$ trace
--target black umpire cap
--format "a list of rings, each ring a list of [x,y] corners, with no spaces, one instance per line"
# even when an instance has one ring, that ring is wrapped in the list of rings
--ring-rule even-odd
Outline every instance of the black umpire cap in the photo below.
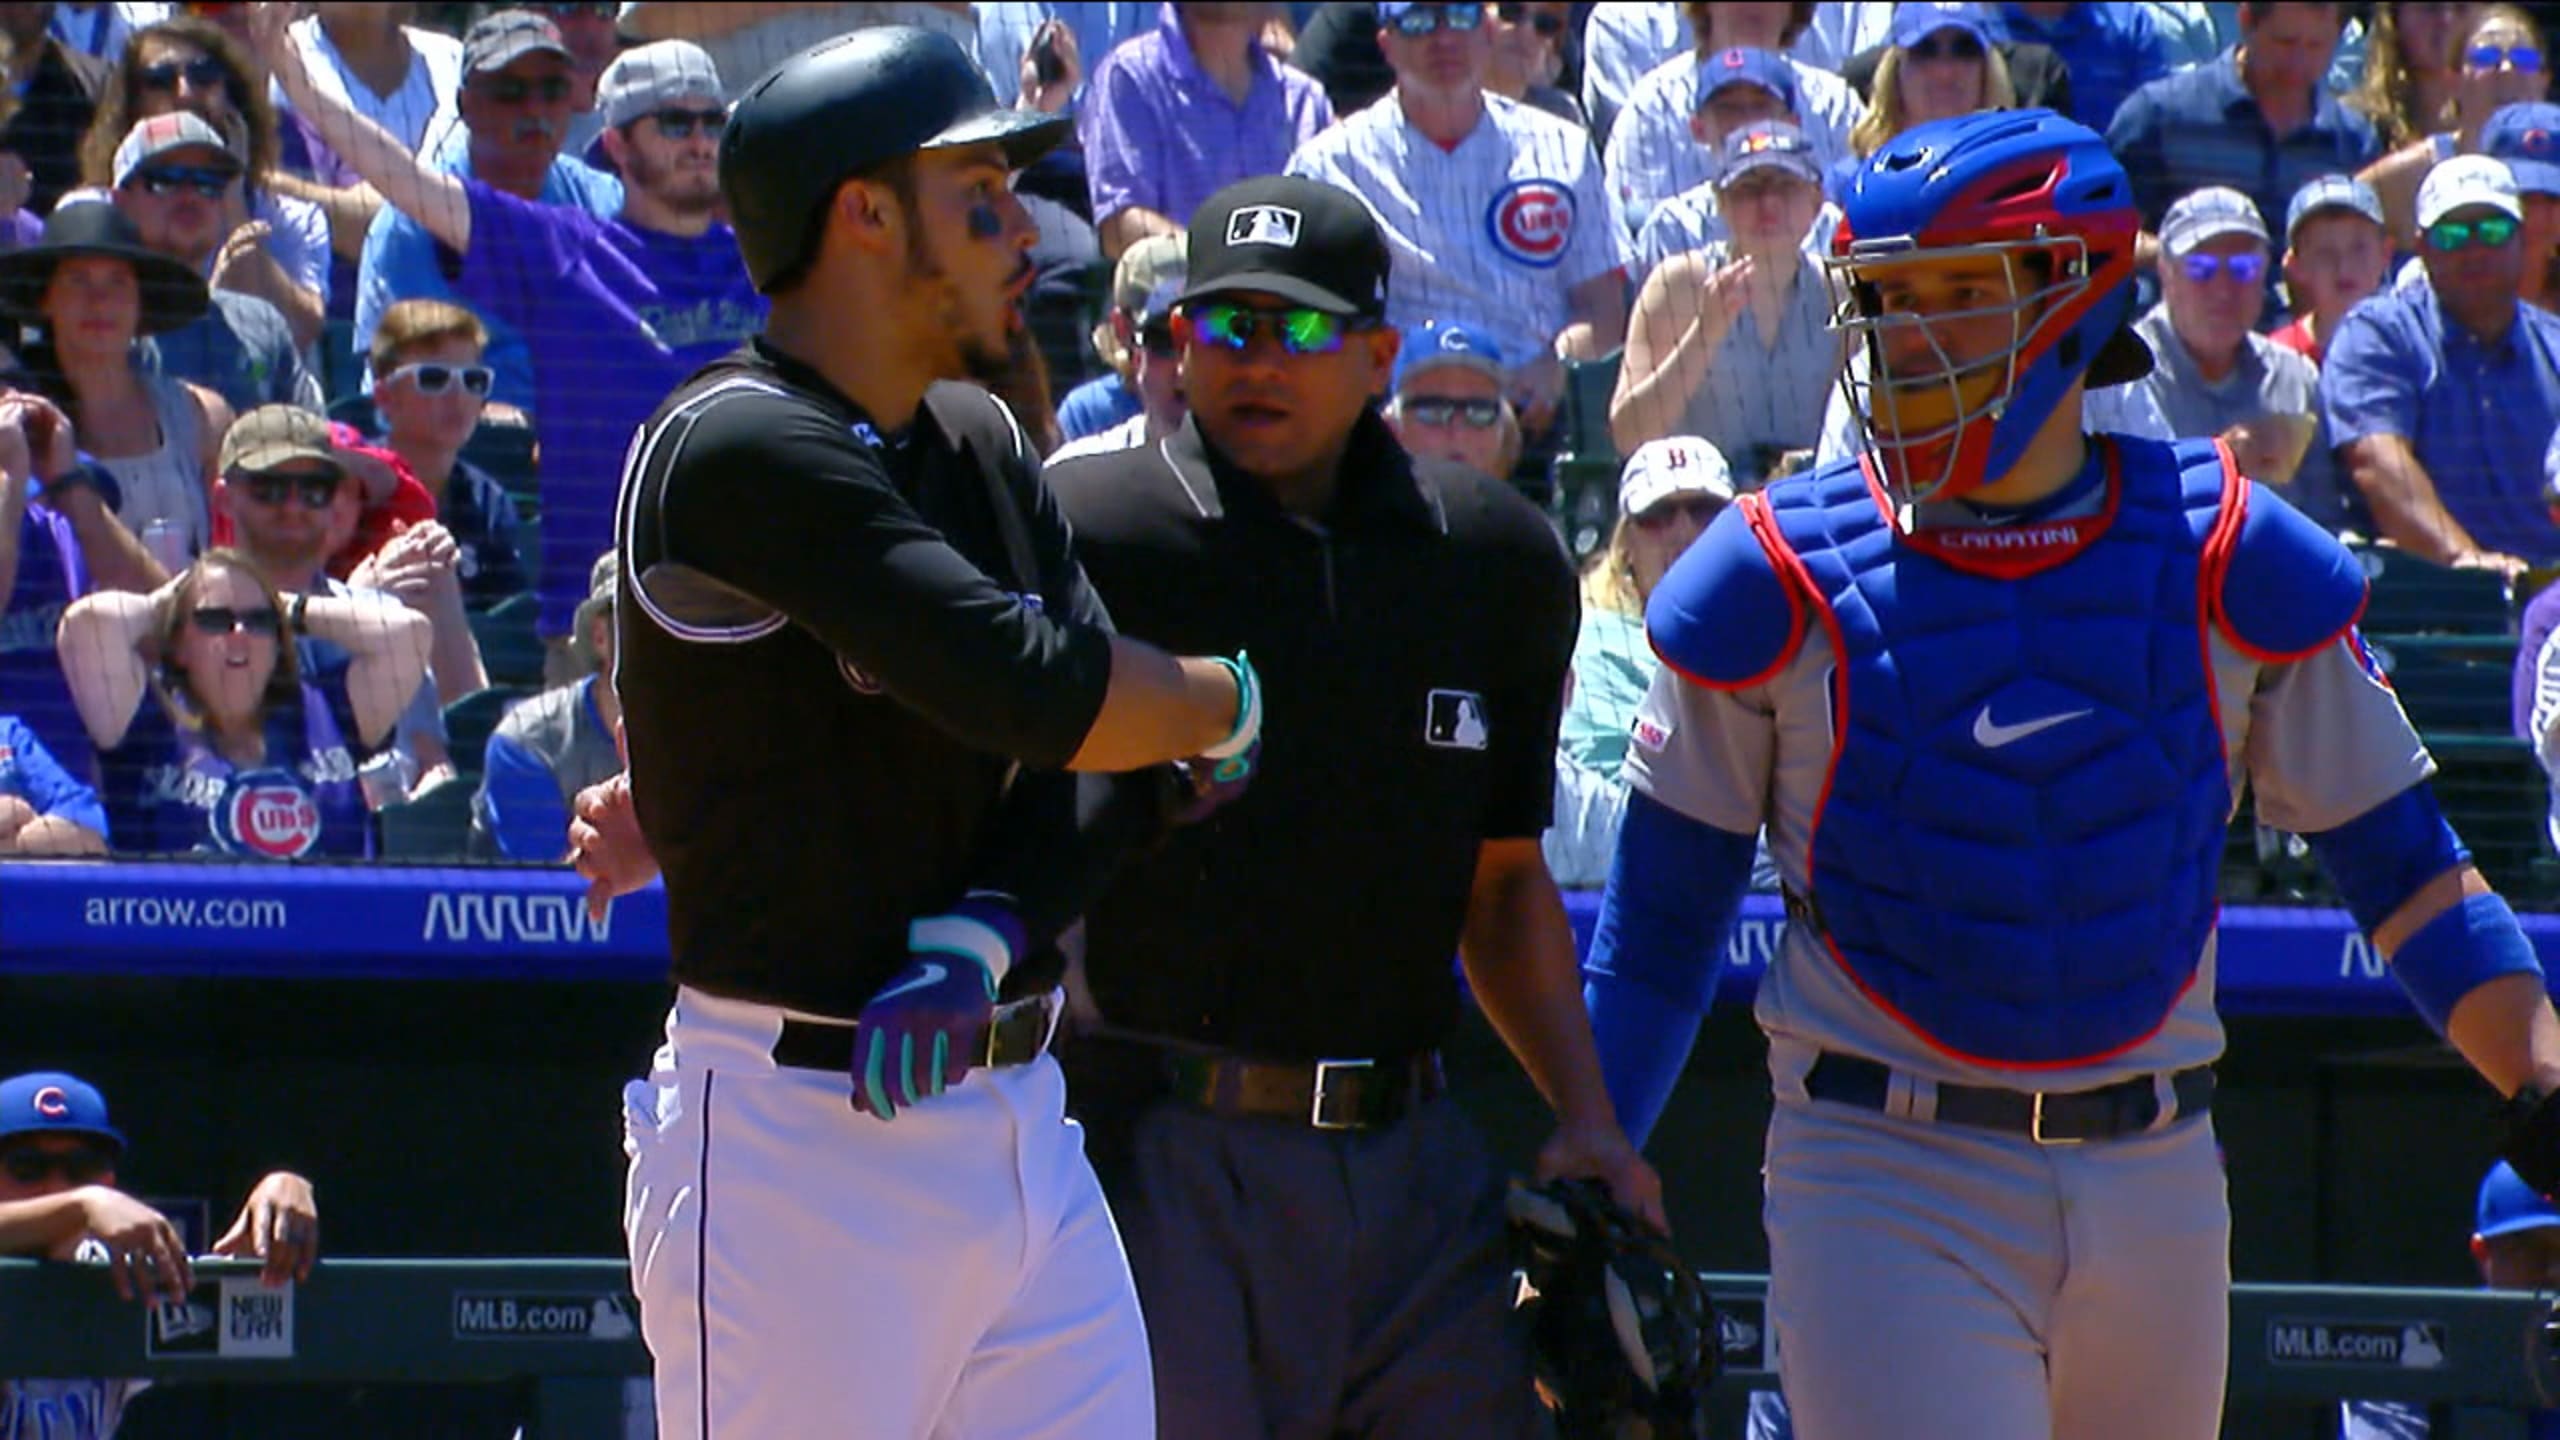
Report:
[[[1003,144],[1011,167],[1020,169],[1053,148],[1069,132],[1072,120],[1035,111],[999,108],[981,71],[956,42],[941,34],[907,26],[875,26],[832,38],[783,61],[737,100],[718,147],[718,180],[751,281],[767,295],[794,279],[814,259],[826,209],[843,183],[911,152],[992,142]]]
[[[1180,299],[1187,304],[1223,293],[1262,292],[1342,316],[1375,319],[1384,315],[1392,258],[1376,221],[1360,197],[1340,187],[1303,177],[1267,176],[1237,181],[1212,194],[1194,212],[1187,229],[1188,283]]]

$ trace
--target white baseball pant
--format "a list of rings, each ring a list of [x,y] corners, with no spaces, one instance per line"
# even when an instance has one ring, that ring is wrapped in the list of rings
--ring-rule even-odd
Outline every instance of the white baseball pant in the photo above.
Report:
[[[626,1231],[664,1440],[1152,1440],[1154,1421],[1149,1349],[1124,1254],[1075,1124],[1063,1115],[1064,1080],[1054,1060],[971,1074],[963,1083],[884,1122],[852,1110],[847,1075],[776,1067],[770,1053],[785,1011],[680,989],[651,1075],[625,1087]]]

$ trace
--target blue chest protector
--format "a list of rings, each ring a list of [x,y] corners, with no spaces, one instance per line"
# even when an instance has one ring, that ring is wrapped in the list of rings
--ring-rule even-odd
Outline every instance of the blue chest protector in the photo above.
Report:
[[[1962,565],[1898,536],[1855,461],[1776,486],[1724,516],[1656,591],[1648,626],[1663,658],[1694,682],[1731,689],[1773,677],[1816,623],[1833,647],[1831,775],[1814,816],[1810,896],[1790,897],[1797,922],[1821,925],[1829,952],[1868,997],[1940,1052],[1999,1067],[2064,1067],[2118,1054],[2154,1034],[2191,981],[2216,918],[2218,868],[2233,799],[2208,658],[2212,626],[2261,659],[2293,659],[2335,639],[2362,606],[2362,575],[2328,537],[2225,467],[2212,441],[2165,444],[2120,438],[2110,512],[2083,522],[2087,544],[2030,567]]]

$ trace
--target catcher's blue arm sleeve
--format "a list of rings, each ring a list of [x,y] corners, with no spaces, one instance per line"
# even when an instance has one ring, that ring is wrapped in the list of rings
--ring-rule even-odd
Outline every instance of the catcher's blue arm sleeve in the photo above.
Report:
[[[1690,819],[1636,791],[1629,800],[1585,967],[1585,993],[1603,1073],[1621,1125],[1638,1146],[1644,1143],[1681,1072],[1723,968],[1724,943],[1750,874],[1756,839]]]

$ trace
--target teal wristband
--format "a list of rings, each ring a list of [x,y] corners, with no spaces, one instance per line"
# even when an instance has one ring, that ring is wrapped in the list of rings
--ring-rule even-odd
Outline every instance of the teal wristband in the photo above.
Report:
[[[1229,735],[1216,745],[1201,752],[1204,758],[1222,761],[1242,754],[1258,742],[1262,721],[1262,700],[1258,677],[1245,653],[1241,651],[1232,659],[1220,656],[1210,658],[1229,671],[1237,686],[1238,696],[1237,716]]]
[[[2439,1034],[2445,1033],[2457,1002],[2483,983],[2510,974],[2542,975],[2540,960],[2504,898],[2493,893],[2469,896],[2430,920],[2398,948],[2392,959],[2393,972],[2422,1015]]]

